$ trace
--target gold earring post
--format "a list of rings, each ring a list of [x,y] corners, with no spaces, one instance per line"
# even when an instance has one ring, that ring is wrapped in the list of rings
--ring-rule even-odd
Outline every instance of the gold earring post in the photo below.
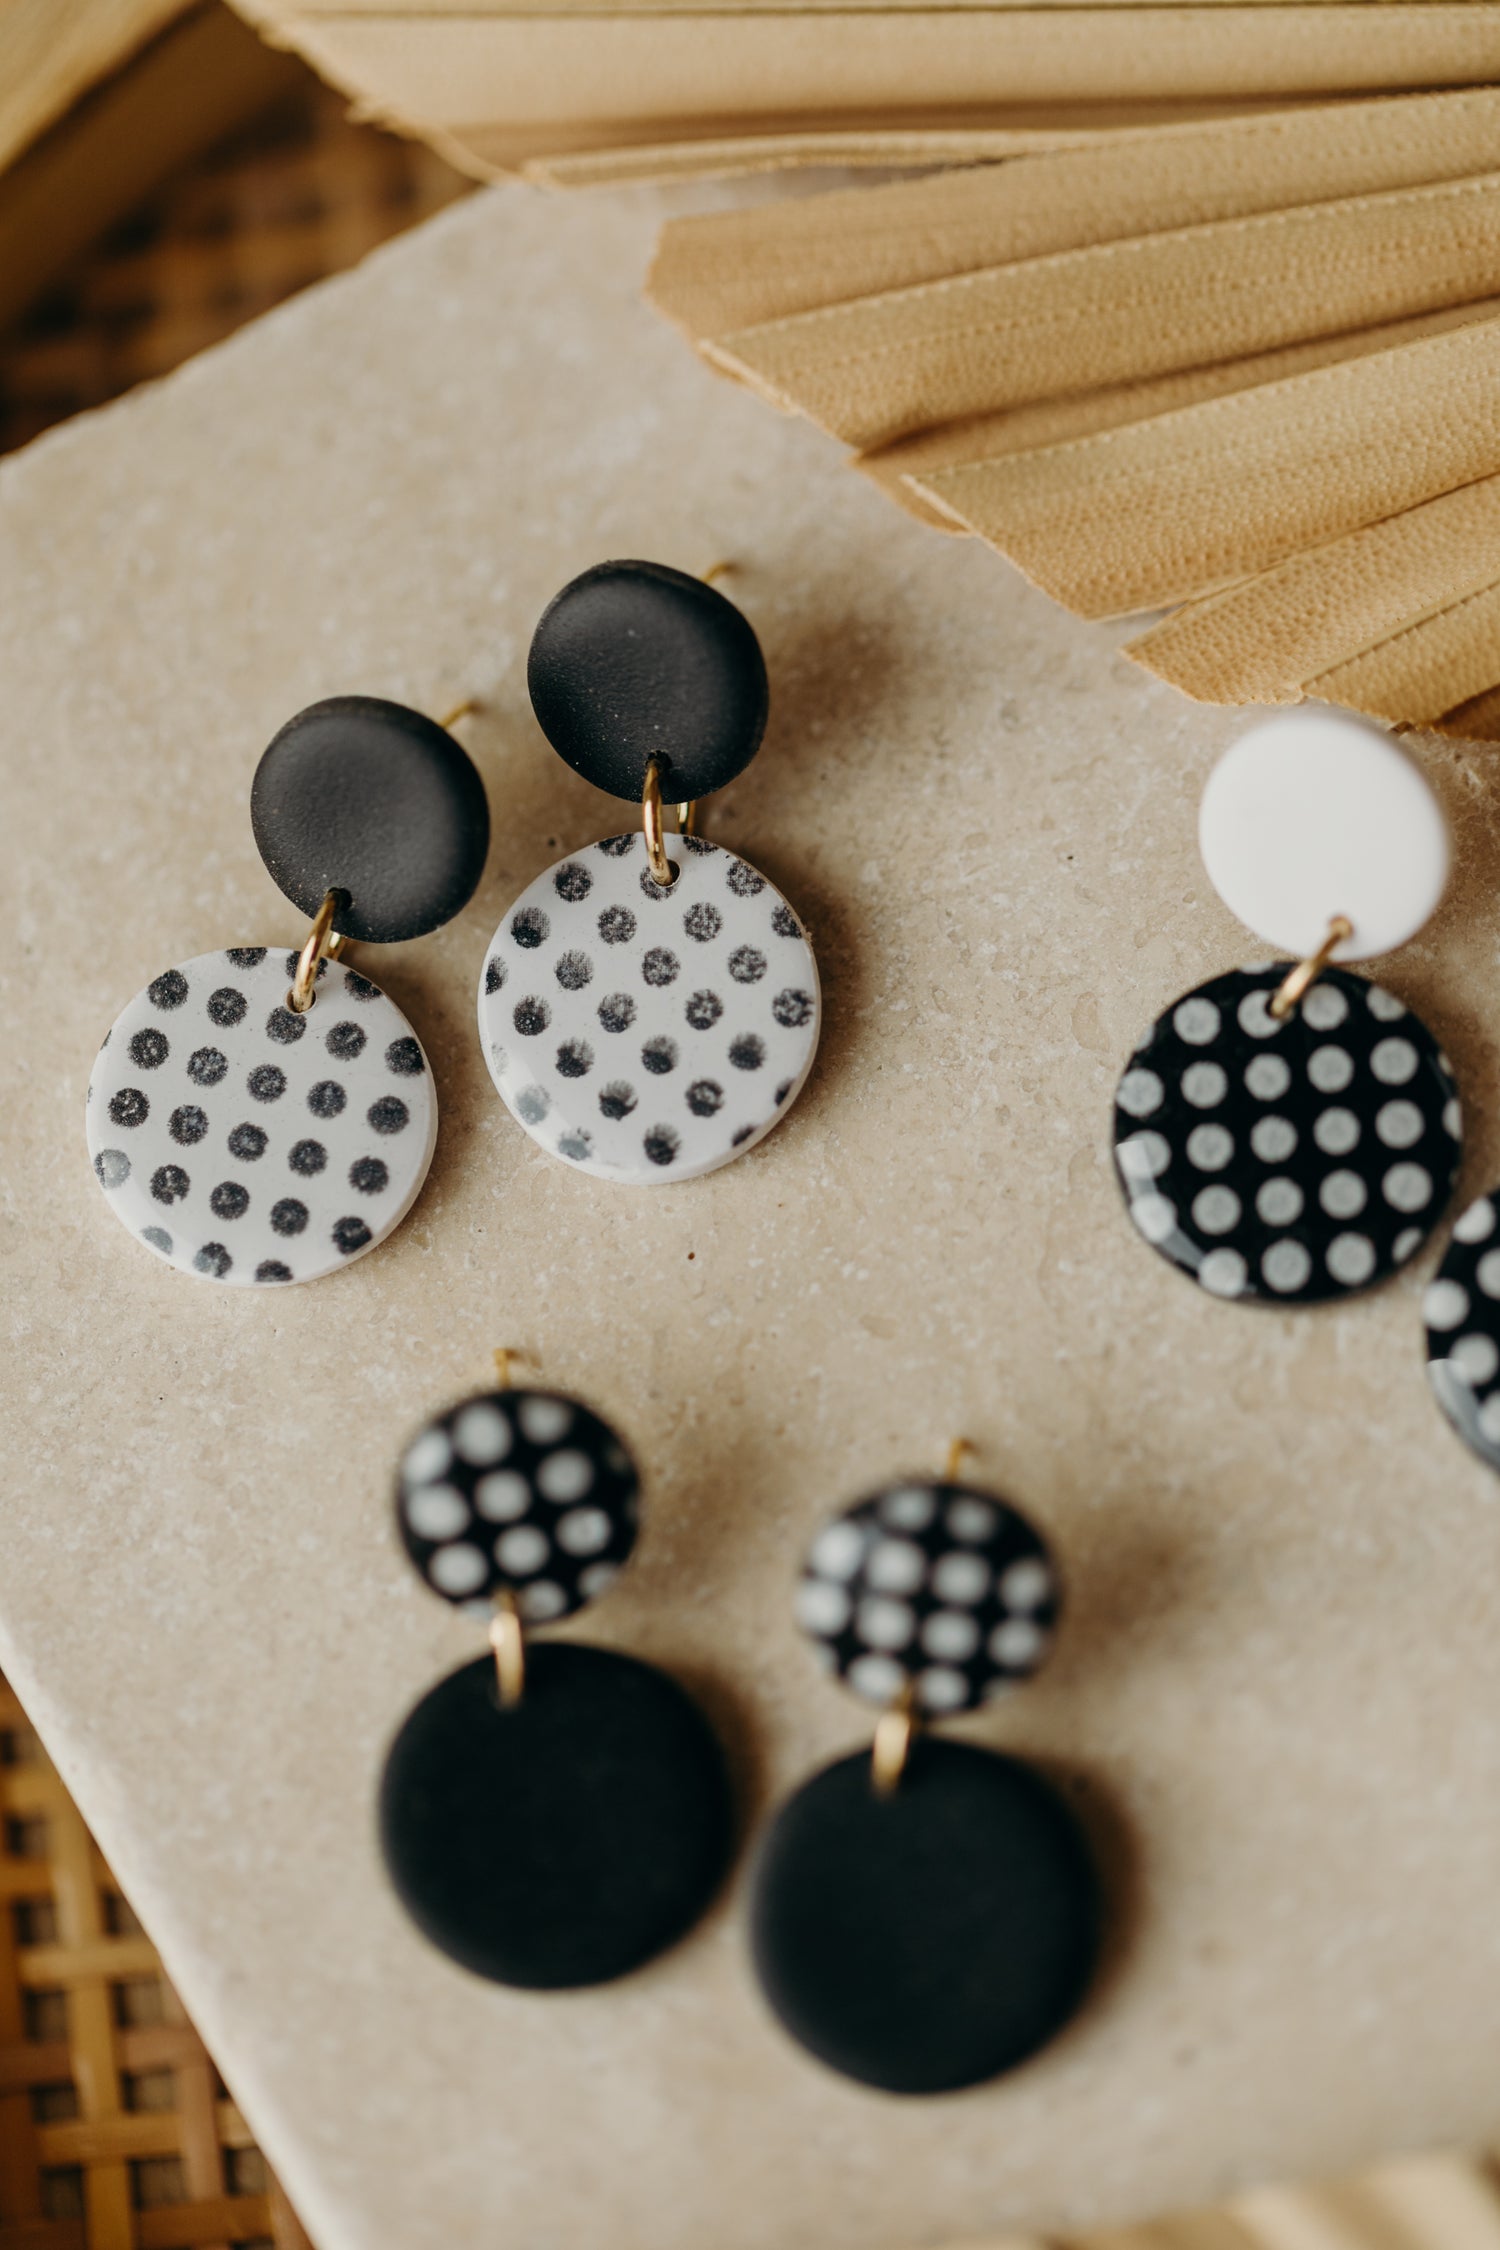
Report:
[[[960,1437],[951,1440],[947,1450],[944,1470],[943,1481],[950,1484],[957,1482],[962,1471],[965,1460],[975,1452],[974,1446],[966,1439]]]
[[[1324,940],[1316,952],[1293,967],[1269,1003],[1269,1013],[1279,1021],[1285,1019],[1329,964],[1335,951],[1353,935],[1353,925],[1346,916],[1338,915],[1331,920]]]

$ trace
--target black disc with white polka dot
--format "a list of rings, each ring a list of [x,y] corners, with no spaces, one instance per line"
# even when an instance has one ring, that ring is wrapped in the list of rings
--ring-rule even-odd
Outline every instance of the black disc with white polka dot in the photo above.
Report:
[[[1328,968],[1284,1021],[1268,1005],[1288,972],[1284,963],[1219,976],[1173,1004],[1142,1041],[1117,1087],[1114,1132],[1116,1168],[1134,1224],[1152,1246],[1216,1296],[1273,1302],[1315,1302],[1338,1298],[1388,1277],[1420,1248],[1452,1194],[1461,1155],[1461,1114],[1451,1067],[1428,1028],[1385,989],[1344,971]]]
[[[539,1624],[569,1615],[606,1590],[630,1555],[636,1536],[639,1476],[619,1437],[597,1414],[575,1400],[541,1391],[510,1389],[470,1397],[427,1424],[409,1444],[399,1466],[397,1520],[408,1554],[428,1585],[446,1599],[485,1611],[497,1592],[511,1591],[523,1621]]]
[[[918,1710],[933,1716],[974,1708],[1039,1668],[1048,1651],[1061,1604],[1057,1573],[1047,1545],[1023,1515],[998,1497],[948,1483],[908,1483],[887,1489],[853,1506],[825,1527],[814,1542],[795,1596],[795,1614],[825,1664],[866,1700],[887,1708],[909,1691]]]
[[[1472,1203],[1456,1221],[1450,1246],[1424,1296],[1429,1378],[1434,1394],[1466,1444],[1491,1467],[1500,1471],[1500,1194],[1499,1190]]]

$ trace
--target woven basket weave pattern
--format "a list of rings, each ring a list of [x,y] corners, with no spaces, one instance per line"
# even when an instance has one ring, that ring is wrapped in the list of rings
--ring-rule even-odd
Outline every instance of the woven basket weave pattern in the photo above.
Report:
[[[309,77],[304,88],[130,215],[0,346],[0,452],[11,450],[58,421],[162,375],[303,287],[352,265],[380,243],[454,199],[468,184],[427,147],[349,122],[342,99]]]
[[[0,2126],[0,2250],[309,2250],[308,2240],[261,2157],[104,1861],[8,1686],[0,1682]]]

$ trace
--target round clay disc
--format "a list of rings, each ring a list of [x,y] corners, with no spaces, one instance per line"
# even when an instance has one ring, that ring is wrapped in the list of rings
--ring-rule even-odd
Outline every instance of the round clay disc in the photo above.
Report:
[[[1420,768],[1388,734],[1367,720],[1325,707],[1303,707],[1254,726],[1218,760],[1202,796],[1199,826],[1200,849],[1210,880],[1227,906],[1262,940],[1301,959],[1323,945],[1332,920],[1341,914],[1354,925],[1332,957],[1340,961],[1372,958],[1406,943],[1431,918],[1446,888],[1451,851],[1442,808]]]
[[[501,1098],[534,1141],[575,1168],[626,1185],[658,1185],[707,1173],[752,1148],[785,1114],[807,1079],[817,1047],[821,1012],[816,960],[794,911],[764,876],[733,854],[695,837],[669,837],[666,851],[678,874],[667,888],[653,881],[639,830],[588,847],[540,875],[512,906],[496,932],[481,976],[478,1007],[481,1044]]]
[[[918,1712],[935,1717],[977,1707],[1034,1674],[1049,1654],[1062,1600],[1057,1570],[1047,1544],[1021,1511],[997,1495],[944,1481],[903,1480],[857,1503],[824,1525],[812,1543],[794,1598],[794,1612],[823,1666],[866,1700],[886,1709],[908,1692]]]
[[[183,1271],[229,1285],[269,1285],[314,1279],[339,1269],[386,1238],[407,1214],[425,1179],[437,1137],[437,1102],[423,1049],[405,1016],[368,978],[324,960],[311,1007],[299,1016],[286,1005],[298,955],[284,948],[244,947],[197,957],[156,977],[121,1013],[99,1052],[89,1082],[85,1129],[95,1174],[116,1217],[156,1255]]]
[[[380,1789],[379,1828],[386,1864],[401,1900],[428,1939],[462,1966],[496,1982],[536,1990],[597,1985],[634,1971],[683,1936],[708,1907],[728,1869],[734,1819],[723,1752],[698,1705],[665,1673],[638,1660],[588,1645],[528,1645],[524,1696],[511,1710],[499,1706],[494,1659],[487,1655],[444,1678],[411,1712],[389,1753]]]
[[[251,814],[256,844],[274,881],[299,910],[312,919],[329,889],[344,893],[335,925],[346,938],[383,944],[411,939],[437,929],[467,904],[482,874],[489,841],[489,807],[478,772],[456,739],[426,715],[381,698],[346,696],[323,700],[301,711],[281,729],[262,756],[252,783]]]
[[[612,1584],[634,1548],[638,1515],[639,1474],[617,1433],[583,1402],[555,1393],[511,1388],[470,1396],[426,1423],[405,1449],[397,1479],[397,1522],[409,1558],[430,1590],[489,1619],[497,1593],[510,1593],[524,1624],[554,1622],[600,1596]]]
[[[1332,1301],[1380,1282],[1413,1256],[1438,1222],[1454,1187],[1461,1154],[1461,1112],[1451,1067],[1430,1030],[1386,989],[1339,969],[1325,971],[1285,1020],[1274,1018],[1269,1005],[1288,970],[1283,964],[1230,972],[1183,996],[1150,1028],[1116,1087],[1115,1166],[1133,1223],[1151,1245],[1213,1296],[1277,1303]]]
[[[650,760],[659,761],[664,798],[693,801],[723,788],[747,766],[762,741],[768,710],[767,672],[756,635],[742,612],[709,584],[666,566],[639,560],[599,564],[570,583],[552,601],[537,626],[529,655],[528,684],[537,719],[552,746],[568,764],[601,790],[640,802]]]
[[[1492,1469],[1500,1470],[1500,1195],[1500,1191],[1476,1199],[1455,1222],[1447,1251],[1424,1296],[1429,1381],[1438,1402],[1467,1446]]]
[[[943,2093],[980,2083],[1024,2061],[1066,2025],[1084,1997],[1098,1953],[1101,1915],[1096,1870],[1076,1818],[1052,1786],[1025,1764],[978,1748],[920,1735],[894,1795],[876,1796],[867,1751],[826,1767],[792,1797],[775,1821],[755,1868],[750,1912],[753,1959],[770,2004],[790,2034],[831,2068],[855,2080],[902,2095]]]

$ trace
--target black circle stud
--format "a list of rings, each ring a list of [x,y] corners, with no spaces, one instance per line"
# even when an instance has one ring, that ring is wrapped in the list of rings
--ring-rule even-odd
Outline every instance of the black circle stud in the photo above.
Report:
[[[336,926],[349,939],[388,944],[424,935],[448,921],[469,901],[483,871],[489,840],[489,809],[480,775],[458,742],[432,719],[403,705],[377,698],[345,695],[314,703],[287,722],[264,752],[252,782],[251,814],[255,840],[273,880],[302,913],[312,918],[330,889],[343,894]]]
[[[814,1542],[794,1598],[795,1614],[825,1666],[865,1699],[885,1708],[909,1693],[916,1711],[931,1717],[972,1709],[1038,1669],[1049,1651],[1060,1608],[1058,1577],[1047,1543],[1020,1512],[995,1496],[946,1482],[906,1482],[853,1506],[824,1527]]]
[[[1048,1782],[1022,1763],[970,1746],[919,1736],[895,1792],[877,1796],[868,1755],[849,1757],[820,1771],[781,1809],[754,1872],[750,1913],[752,1953],[766,1997],[787,2031],[815,2056],[847,2077],[898,2094],[938,2094],[977,2084],[1019,2064],[1054,2036],[1077,2010],[1095,1968],[1101,1923],[1098,1883],[1088,1847],[1072,1811]]]
[[[666,566],[639,560],[599,564],[571,582],[549,604],[536,629],[529,655],[528,684],[538,722],[560,756],[595,787],[638,803],[652,758],[662,768],[662,794],[667,799],[695,800],[727,786],[748,764],[761,743],[768,712],[768,679],[757,637],[743,613],[707,583]]]
[[[515,1987],[557,1989],[601,1984],[637,1969],[683,1936],[708,1906],[728,1869],[734,1818],[723,1752],[697,1704],[662,1671],[620,1654],[586,1646],[551,1643],[528,1652],[524,1695],[518,1705],[500,1707],[493,1659],[481,1658],[443,1679],[412,1711],[390,1751],[380,1790],[379,1830],[386,1863],[399,1896],[430,1942],[475,1974]]]
[[[1184,996],[1156,1022],[1132,1058],[1117,1087],[1114,1128],[1116,1168],[1132,1220],[1146,1241],[1215,1296],[1284,1304],[1335,1300],[1383,1280],[1414,1255],[1438,1220],[1454,1188],[1461,1151],[1461,1114],[1451,1068],[1429,1029],[1384,988],[1342,970],[1326,969],[1284,1020],[1272,1015],[1270,1003],[1288,971],[1285,963],[1223,974]]]
[[[633,1461],[617,1435],[593,1410],[570,1398],[537,1390],[505,1389],[470,1397],[425,1425],[407,1447],[398,1472],[397,1519],[407,1553],[430,1588],[454,1603],[475,1604],[485,1613],[497,1592],[512,1593],[522,1621],[535,1625],[565,1617],[605,1591],[632,1552],[636,1536],[639,1480]]]
[[[1438,1401],[1466,1445],[1492,1469],[1500,1470],[1500,1208],[1500,1196],[1493,1194],[1478,1198],[1456,1219],[1449,1247],[1424,1296],[1429,1382]]]

